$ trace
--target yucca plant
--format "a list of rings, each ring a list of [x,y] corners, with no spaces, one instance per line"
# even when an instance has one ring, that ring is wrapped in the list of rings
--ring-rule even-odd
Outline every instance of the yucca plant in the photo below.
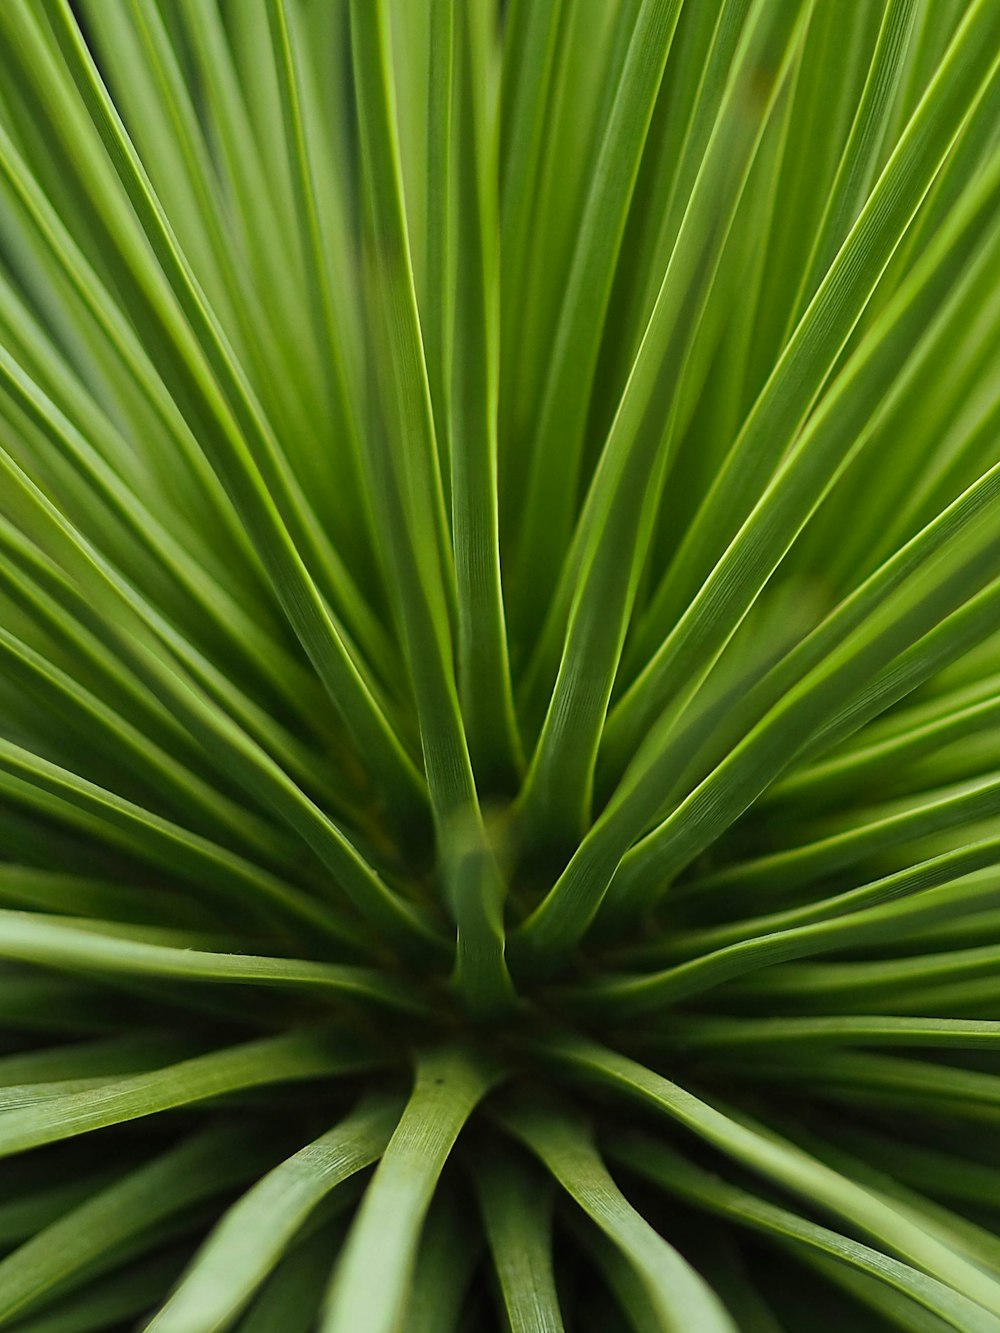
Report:
[[[969,0],[0,0],[0,1328],[36,1333],[147,1328],[158,1333],[489,1333],[1000,1329],[1000,1]]]

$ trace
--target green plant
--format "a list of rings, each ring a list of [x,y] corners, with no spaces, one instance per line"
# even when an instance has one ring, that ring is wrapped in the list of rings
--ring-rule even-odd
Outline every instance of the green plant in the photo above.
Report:
[[[1000,380],[1000,2],[990,0],[82,0],[2,0],[0,41],[0,1328],[67,1333],[143,1326],[161,1333],[380,1333],[913,1329],[1000,1330]]]

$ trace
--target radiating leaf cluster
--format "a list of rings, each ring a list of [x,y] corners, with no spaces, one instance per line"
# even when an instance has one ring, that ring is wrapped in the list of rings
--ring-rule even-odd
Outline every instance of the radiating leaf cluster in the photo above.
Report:
[[[16,1333],[311,1333],[796,1333],[799,1329],[1000,1332],[1000,2],[966,0],[2,0],[0,26],[0,1328]]]

